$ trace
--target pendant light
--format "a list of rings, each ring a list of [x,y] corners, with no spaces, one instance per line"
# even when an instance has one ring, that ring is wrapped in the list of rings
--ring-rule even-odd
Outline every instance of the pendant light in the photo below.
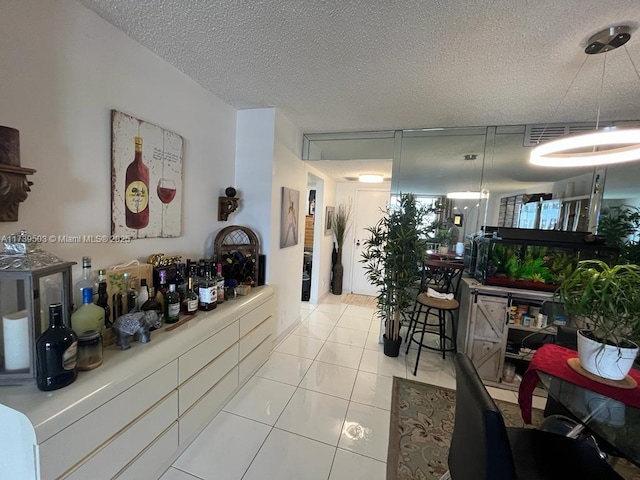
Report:
[[[547,167],[587,167],[613,164],[634,161],[640,159],[640,128],[630,129],[607,128],[599,131],[600,104],[602,89],[602,81],[598,98],[598,108],[595,131],[585,134],[568,136],[547,142],[534,148],[531,153],[530,160],[531,164]],[[586,55],[596,55],[614,50],[626,44],[631,37],[630,28],[626,26],[614,26],[597,33],[590,38],[585,49]],[[639,80],[640,75],[625,46],[625,51]],[[589,57],[587,57],[583,63],[564,96],[565,97]],[[604,80],[606,69],[606,56],[603,65],[602,80]]]

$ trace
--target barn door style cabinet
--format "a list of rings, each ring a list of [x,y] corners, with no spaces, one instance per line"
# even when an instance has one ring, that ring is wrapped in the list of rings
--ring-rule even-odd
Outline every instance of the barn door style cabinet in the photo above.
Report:
[[[503,375],[505,360],[516,365],[516,372],[522,374],[526,367],[536,346],[554,340],[556,328],[553,324],[552,293],[484,285],[472,278],[463,278],[461,285],[460,307],[458,322],[458,350],[464,352],[470,357],[483,380],[486,384],[516,391],[519,385],[518,378],[512,382],[504,382]],[[520,322],[514,324],[513,311],[531,311],[546,312],[549,326],[543,329],[534,325],[527,325]]]

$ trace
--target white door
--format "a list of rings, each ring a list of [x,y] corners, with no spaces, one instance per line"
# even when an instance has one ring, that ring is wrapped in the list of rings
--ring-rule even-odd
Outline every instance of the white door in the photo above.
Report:
[[[351,293],[363,295],[376,296],[378,293],[375,286],[371,285],[365,274],[365,268],[364,264],[360,262],[363,249],[363,244],[370,234],[364,228],[373,226],[379,221],[382,216],[382,210],[389,204],[390,190],[357,190],[356,195],[354,214],[355,219],[354,224],[354,251],[351,281]]]

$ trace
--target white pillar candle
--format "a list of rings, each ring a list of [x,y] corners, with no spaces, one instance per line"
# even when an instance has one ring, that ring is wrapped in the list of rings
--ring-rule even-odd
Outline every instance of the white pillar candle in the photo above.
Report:
[[[4,355],[4,366],[7,371],[26,369],[29,368],[30,363],[29,334],[29,319],[27,310],[20,311],[3,316],[3,333]]]

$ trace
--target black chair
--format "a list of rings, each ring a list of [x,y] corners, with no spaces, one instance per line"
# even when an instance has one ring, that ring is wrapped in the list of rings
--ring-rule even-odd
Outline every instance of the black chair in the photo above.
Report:
[[[456,379],[456,401],[454,426],[448,459],[449,473],[452,480],[574,479],[589,480],[622,479],[607,462],[600,458],[597,451],[586,442],[532,428],[507,428],[501,413],[482,382],[470,358],[461,352],[455,355]]]
[[[421,287],[415,302],[407,334],[407,354],[413,342],[418,345],[418,352],[413,374],[416,376],[421,350],[425,348],[441,352],[444,359],[446,352],[453,352],[457,351],[456,340],[457,333],[455,312],[459,309],[459,303],[456,298],[464,267],[463,263],[450,262],[438,260],[424,260],[423,271]],[[453,293],[454,299],[444,299],[428,296],[427,291],[428,287],[440,293]],[[425,344],[425,335],[438,335],[438,346]],[[451,328],[447,332],[447,316],[450,320]],[[430,322],[430,316],[435,317]]]

